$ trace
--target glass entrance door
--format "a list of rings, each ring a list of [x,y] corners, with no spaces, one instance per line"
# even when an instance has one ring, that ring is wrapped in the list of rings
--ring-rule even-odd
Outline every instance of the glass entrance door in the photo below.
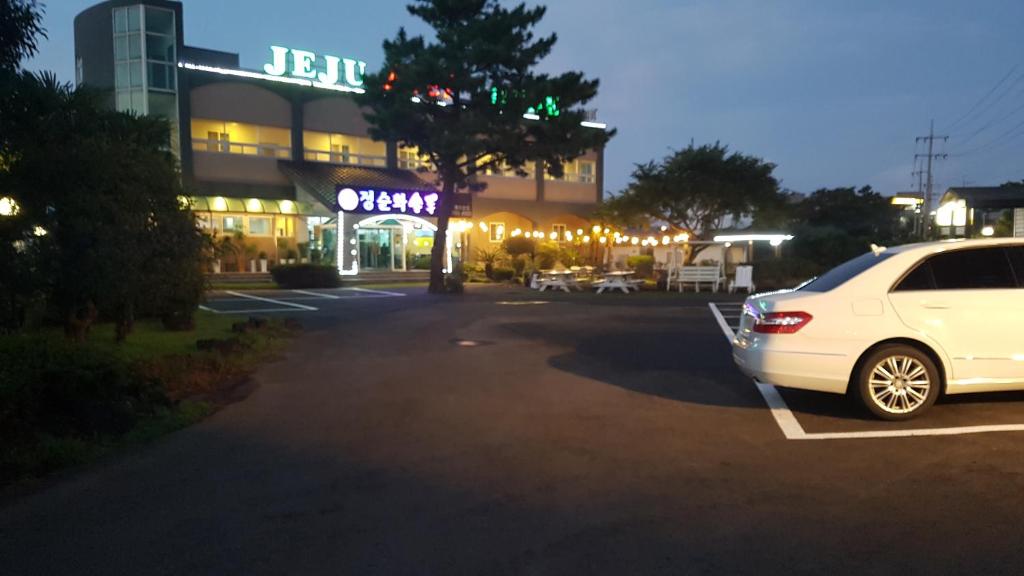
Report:
[[[392,270],[393,252],[393,239],[392,228],[359,228],[358,235],[359,265],[361,269],[374,270]]]

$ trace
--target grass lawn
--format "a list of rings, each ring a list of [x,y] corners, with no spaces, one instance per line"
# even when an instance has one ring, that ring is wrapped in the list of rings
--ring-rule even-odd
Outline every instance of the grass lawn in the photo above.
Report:
[[[172,355],[190,354],[196,350],[196,341],[204,339],[231,337],[231,325],[240,319],[199,310],[195,317],[195,331],[174,332],[165,330],[158,320],[145,320],[136,323],[133,331],[124,342],[119,344],[115,342],[113,324],[100,324],[93,327],[89,335],[89,344],[112,352],[128,361],[138,361]]]

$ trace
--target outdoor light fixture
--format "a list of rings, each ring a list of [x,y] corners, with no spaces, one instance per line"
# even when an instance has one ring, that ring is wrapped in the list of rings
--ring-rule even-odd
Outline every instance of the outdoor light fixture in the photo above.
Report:
[[[582,121],[580,124],[581,126],[589,128],[602,129],[602,130],[607,128],[607,124],[598,122]]]
[[[597,234],[601,232],[602,228],[600,225],[594,225],[592,228],[592,232],[595,234]]]
[[[599,243],[604,244],[607,242],[607,238],[603,236],[599,238]]]
[[[0,197],[0,216],[6,217],[15,216],[20,212],[20,208],[16,201],[9,197]]]
[[[993,236],[995,232],[993,227],[991,226],[986,226],[982,228],[981,233],[984,237],[989,237]]]
[[[523,118],[529,120],[541,120],[540,116],[536,114],[526,113],[527,114],[523,114]]]

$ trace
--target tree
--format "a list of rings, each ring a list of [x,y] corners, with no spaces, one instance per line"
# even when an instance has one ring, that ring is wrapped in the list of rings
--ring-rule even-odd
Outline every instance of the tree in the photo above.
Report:
[[[775,165],[755,157],[729,151],[726,146],[717,143],[698,147],[690,146],[669,155],[661,161],[637,165],[632,175],[632,181],[621,194],[609,201],[605,211],[616,221],[629,222],[657,220],[688,232],[692,241],[709,241],[730,217],[733,222],[753,214],[761,207],[775,204],[779,201],[778,182],[772,175]],[[691,262],[707,245],[696,244],[688,256]]]
[[[795,237],[791,247],[795,255],[828,267],[838,264],[867,251],[871,244],[885,245],[902,243],[910,239],[911,230],[899,230],[898,208],[893,206],[889,199],[872,190],[869,185],[858,189],[851,187],[818,190],[792,205],[789,226]]]
[[[543,161],[549,174],[560,176],[565,162],[604,145],[614,133],[580,126],[585,117],[582,107],[595,97],[599,83],[576,71],[553,76],[533,71],[556,43],[556,35],[536,39],[533,30],[547,10],[543,7],[527,8],[523,3],[507,10],[495,0],[416,0],[406,9],[433,29],[435,38],[429,41],[420,36],[409,37],[403,29],[384,45],[385,61],[381,71],[366,76],[366,92],[358,100],[370,110],[367,116],[373,138],[394,141],[416,149],[431,161],[442,189],[437,229],[431,255],[430,292],[444,292],[443,264],[447,230],[456,191],[479,191],[482,187],[473,176],[501,165],[525,174],[524,166],[531,161]],[[528,110],[534,120],[523,119]]]
[[[0,0],[0,70],[7,71],[14,71],[18,69],[21,61],[35,54],[37,50],[37,37],[47,38],[46,32],[41,25],[43,10],[35,0]]]
[[[17,201],[19,215],[0,224],[0,237],[16,249],[3,252],[2,268],[30,270],[34,282],[28,287],[0,285],[9,302],[24,301],[36,293],[43,294],[54,315],[64,324],[67,336],[80,340],[100,315],[115,321],[118,341],[125,339],[140,311],[175,319],[175,325],[187,325],[201,296],[202,236],[191,213],[179,203],[182,192],[175,159],[168,150],[169,126],[165,120],[151,117],[136,117],[105,109],[96,93],[62,84],[49,74],[38,75],[21,72],[16,75],[10,92],[3,94],[4,111],[13,111],[0,119],[0,156],[6,159],[4,170],[0,171],[0,187]],[[11,313],[11,323],[16,325],[22,314]],[[153,298],[158,295],[176,295],[161,301]]]

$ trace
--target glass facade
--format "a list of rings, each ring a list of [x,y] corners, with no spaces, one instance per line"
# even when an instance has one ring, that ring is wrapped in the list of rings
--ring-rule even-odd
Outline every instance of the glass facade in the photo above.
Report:
[[[165,117],[171,124],[171,140],[168,144],[175,153],[180,149],[177,97],[176,39],[175,13],[170,10],[140,4],[112,9],[115,74],[115,105],[117,110],[142,115],[155,115]]]

